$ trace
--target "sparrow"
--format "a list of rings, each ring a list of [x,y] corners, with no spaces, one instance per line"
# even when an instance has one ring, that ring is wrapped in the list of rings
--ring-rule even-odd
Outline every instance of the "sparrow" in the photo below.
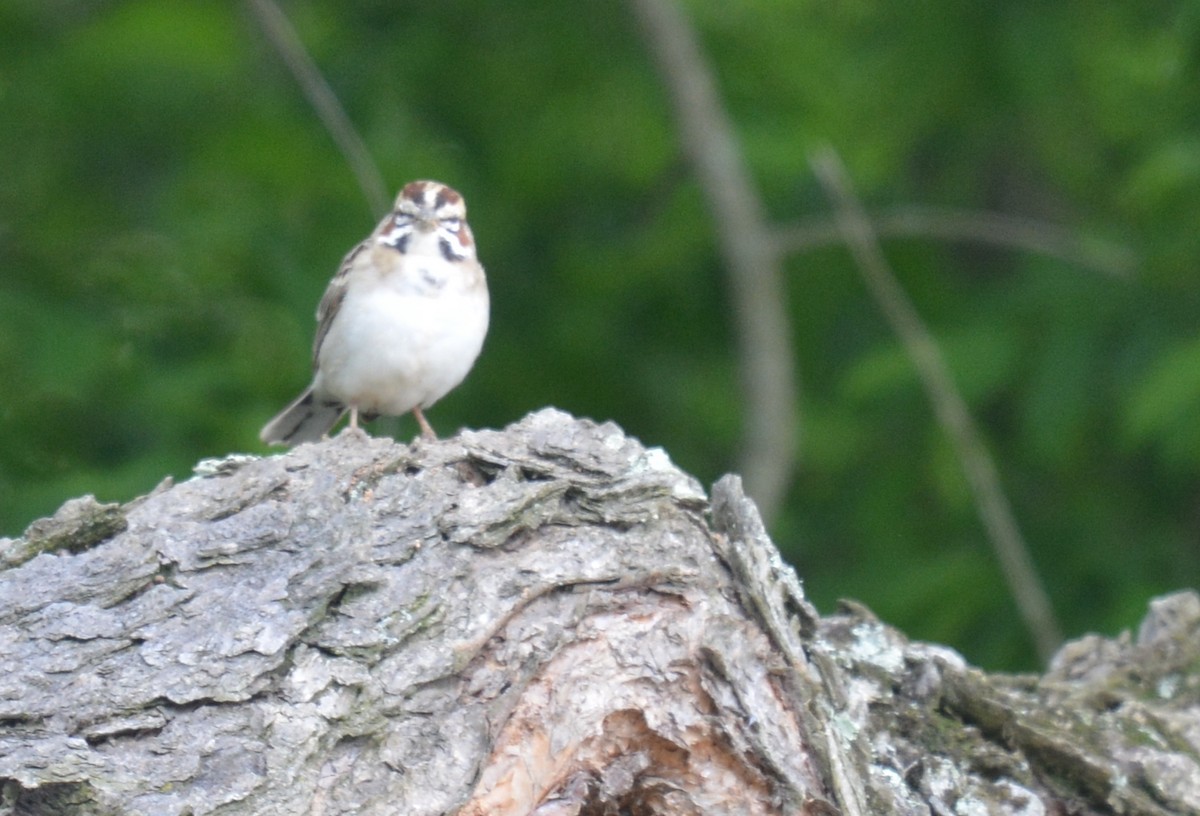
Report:
[[[290,445],[321,439],[349,411],[349,428],[358,428],[359,418],[413,413],[425,438],[437,439],[423,412],[464,380],[480,353],[489,323],[489,298],[484,270],[479,262],[462,195],[446,185],[428,180],[410,182],[398,194],[393,209],[367,238],[349,252],[319,302],[313,353],[313,380],[307,389],[263,428],[259,436],[265,443]]]

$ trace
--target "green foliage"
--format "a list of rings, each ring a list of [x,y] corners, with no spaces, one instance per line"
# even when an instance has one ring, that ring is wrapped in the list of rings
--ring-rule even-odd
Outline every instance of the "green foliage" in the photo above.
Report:
[[[1200,404],[1200,338],[1176,344],[1159,358],[1136,386],[1127,404],[1125,428],[1128,440],[1134,444],[1151,444],[1158,448],[1158,454],[1165,464],[1187,469],[1200,458],[1200,422],[1195,421],[1195,406]]]
[[[828,217],[829,208],[805,163],[811,146],[828,141],[842,153],[869,208],[914,204],[1003,212],[1054,223],[1132,250],[1139,268],[1125,280],[1025,252],[916,236],[886,243],[890,261],[935,336],[990,446],[1026,539],[1069,634],[1131,626],[1151,595],[1200,582],[1200,296],[1199,5],[879,3],[766,0],[738,3],[688,2],[769,211],[779,225]],[[207,456],[254,449],[261,424],[307,382],[315,303],[344,252],[375,223],[349,170],[244,4],[11,0],[0,9],[0,533],[12,535],[78,493],[125,501]],[[501,426],[546,403],[620,424],[708,482],[734,466],[742,406],[726,286],[703,196],[684,163],[663,90],[628,7],[618,2],[335,3],[298,0],[283,5],[392,186],[417,177],[441,178],[465,192],[494,295],[493,330],[474,374],[430,413],[436,427]],[[842,249],[825,247],[790,259],[789,298],[802,385],[802,449],[797,478],[774,532],[822,608],[853,595],[917,637],[947,641],[990,667],[1028,667],[1033,659],[955,458],[914,372]],[[415,432],[408,419],[384,427],[404,438]]]

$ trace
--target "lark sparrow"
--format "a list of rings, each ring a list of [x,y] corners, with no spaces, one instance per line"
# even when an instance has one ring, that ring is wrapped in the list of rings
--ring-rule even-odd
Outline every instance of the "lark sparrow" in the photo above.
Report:
[[[347,254],[319,304],[313,354],[314,379],[306,391],[265,426],[259,435],[264,442],[290,445],[322,438],[348,410],[351,428],[358,428],[358,419],[413,412],[425,438],[437,438],[422,412],[464,380],[481,350],[489,320],[489,299],[484,271],[478,261],[462,195],[435,181],[414,181],[402,188],[391,211],[370,236]]]

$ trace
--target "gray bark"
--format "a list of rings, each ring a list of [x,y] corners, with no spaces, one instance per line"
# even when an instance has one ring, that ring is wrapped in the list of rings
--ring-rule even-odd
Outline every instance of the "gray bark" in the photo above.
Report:
[[[503,431],[465,432],[451,440],[407,446],[351,432],[271,458],[237,457],[202,463],[196,477],[120,507],[76,499],[14,540],[0,540],[0,816],[11,814],[645,814],[879,814],[1199,813],[1200,805],[1200,596],[1188,592],[1155,601],[1136,637],[1086,638],[1065,648],[1045,677],[988,676],[947,648],[910,642],[857,605],[819,617],[776,552],[734,476],[716,483],[710,502],[696,481],[610,424],[598,425],[546,409]]]

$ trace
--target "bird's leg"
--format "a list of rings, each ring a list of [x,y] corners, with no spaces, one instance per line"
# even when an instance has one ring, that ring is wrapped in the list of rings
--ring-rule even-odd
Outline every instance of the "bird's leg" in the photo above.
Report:
[[[437,440],[437,436],[435,432],[424,416],[419,406],[413,409],[413,413],[420,427],[422,436],[427,440],[433,441]]]
[[[353,430],[358,430],[358,407],[355,405],[350,405],[350,415],[349,428]]]

